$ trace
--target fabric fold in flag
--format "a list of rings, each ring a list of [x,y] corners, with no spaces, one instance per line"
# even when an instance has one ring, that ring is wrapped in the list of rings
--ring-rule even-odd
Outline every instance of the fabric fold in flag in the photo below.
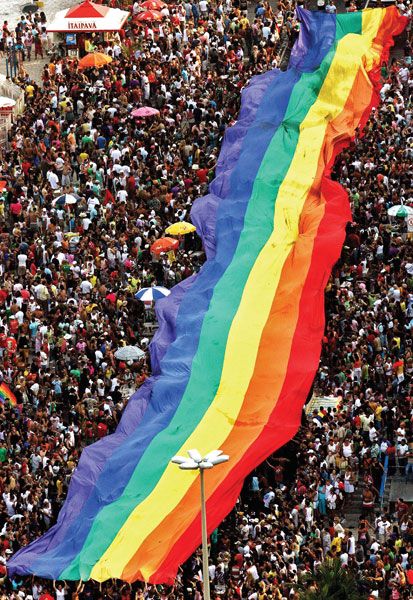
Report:
[[[334,158],[366,123],[372,107],[378,103],[379,75],[394,37],[407,25],[395,7],[335,15],[297,9],[302,26],[286,72],[272,71],[253,78],[243,95],[239,121],[226,132],[216,172],[207,196],[196,201],[190,216],[203,240],[208,259],[199,273],[156,304],[161,323],[151,347],[155,368],[154,375],[131,399],[116,433],[85,450],[71,481],[67,499],[56,524],[43,537],[17,552],[7,564],[10,574],[33,574],[47,578],[77,580],[119,578],[131,582],[138,579],[160,584],[172,581],[180,564],[198,547],[201,538],[198,472],[182,472],[169,460],[195,447],[203,453],[220,447],[231,459],[205,474],[209,532],[217,526],[233,507],[247,474],[293,436],[299,427],[301,412],[318,366],[324,325],[324,289],[344,241],[346,224],[351,218],[347,193],[329,177]]]

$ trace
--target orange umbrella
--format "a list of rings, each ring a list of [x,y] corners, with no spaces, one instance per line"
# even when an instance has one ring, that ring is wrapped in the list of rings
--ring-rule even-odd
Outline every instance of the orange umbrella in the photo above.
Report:
[[[146,0],[140,4],[139,8],[147,10],[158,11],[160,11],[167,6],[166,3],[161,0]]]
[[[90,53],[85,56],[79,60],[78,67],[81,69],[95,67],[99,68],[111,62],[112,62],[112,58],[108,55],[101,53],[97,52],[95,53]]]
[[[163,19],[163,15],[158,11],[154,10],[149,10],[138,13],[135,18],[136,21],[159,21]]]
[[[179,247],[179,241],[175,239],[167,237],[163,237],[155,241],[150,248],[151,252],[157,255],[164,252],[168,252],[172,250],[177,250]]]

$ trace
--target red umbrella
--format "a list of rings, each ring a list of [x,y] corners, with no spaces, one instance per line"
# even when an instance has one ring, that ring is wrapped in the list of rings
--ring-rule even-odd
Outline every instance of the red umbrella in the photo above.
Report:
[[[149,10],[138,13],[135,18],[136,21],[159,21],[163,19],[163,15],[158,11],[154,10]]]
[[[161,0],[146,0],[140,4],[139,8],[147,10],[151,10],[160,11],[168,5]]]
[[[162,237],[164,238],[160,238],[153,243],[150,249],[152,253],[156,254],[160,254],[163,252],[168,252],[172,250],[177,250],[179,247],[179,240],[167,237]]]

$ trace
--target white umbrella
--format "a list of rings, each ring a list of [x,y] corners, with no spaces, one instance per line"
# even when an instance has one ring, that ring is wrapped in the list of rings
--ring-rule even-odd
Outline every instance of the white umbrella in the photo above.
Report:
[[[395,205],[389,208],[388,211],[388,215],[394,217],[407,218],[405,217],[412,216],[413,214],[413,208],[409,206],[403,205],[405,204],[401,204],[399,205]]]
[[[136,346],[125,346],[117,349],[114,355],[118,360],[127,361],[134,361],[138,360],[144,356],[145,352]]]

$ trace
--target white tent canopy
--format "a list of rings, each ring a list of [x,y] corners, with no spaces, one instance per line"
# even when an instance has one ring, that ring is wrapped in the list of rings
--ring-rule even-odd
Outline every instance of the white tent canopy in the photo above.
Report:
[[[0,110],[5,110],[9,109],[12,110],[16,104],[16,101],[8,97],[2,96],[0,96]]]
[[[87,32],[93,32],[118,31],[122,28],[128,17],[130,12],[94,3],[88,0],[69,9],[67,9],[57,12],[54,19],[47,27],[47,32],[70,32],[74,33]]]

